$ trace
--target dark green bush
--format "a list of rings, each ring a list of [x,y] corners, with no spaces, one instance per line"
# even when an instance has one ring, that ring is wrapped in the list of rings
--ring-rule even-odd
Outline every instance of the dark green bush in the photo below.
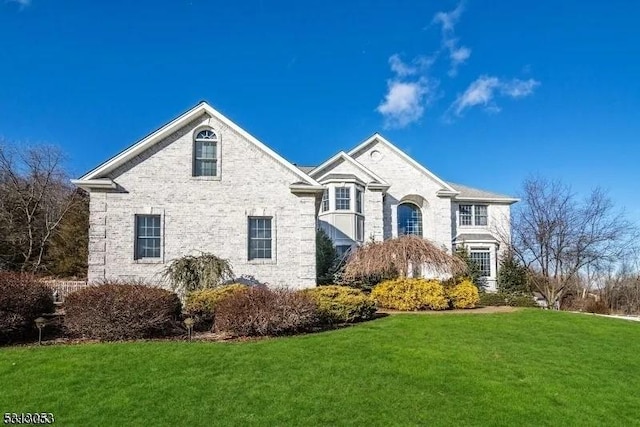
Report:
[[[290,334],[310,330],[320,322],[320,316],[317,305],[310,296],[303,293],[284,289],[271,290],[265,287],[252,287],[242,292],[236,292],[220,301],[217,305],[214,322],[214,329],[218,332],[225,332],[237,336],[273,336]]]
[[[54,312],[54,306],[52,290],[37,281],[33,275],[4,272],[0,272],[0,344],[15,341],[30,339],[34,337],[37,330],[33,321],[44,314]]]
[[[502,306],[525,307],[538,307],[532,296],[527,294],[509,293],[500,292],[494,293],[485,292],[480,294],[480,306]]]
[[[330,324],[354,322],[371,319],[376,311],[375,301],[362,291],[357,289],[341,286],[331,285],[333,286],[321,286],[301,291],[311,297],[318,305],[322,322]]]
[[[71,335],[110,341],[112,340],[135,339],[168,336],[179,331],[178,320],[181,314],[181,304],[177,295],[171,291],[141,284],[131,284],[116,282],[109,282],[101,285],[89,287],[69,294],[65,301],[65,326]]]

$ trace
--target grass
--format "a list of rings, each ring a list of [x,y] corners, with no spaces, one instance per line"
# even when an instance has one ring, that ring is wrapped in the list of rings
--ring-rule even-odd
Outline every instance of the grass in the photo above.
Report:
[[[0,412],[53,412],[59,425],[393,425],[640,425],[640,323],[565,313],[525,310],[507,314],[417,315],[396,315],[344,329],[303,336],[240,343],[152,342],[10,348],[0,349]]]

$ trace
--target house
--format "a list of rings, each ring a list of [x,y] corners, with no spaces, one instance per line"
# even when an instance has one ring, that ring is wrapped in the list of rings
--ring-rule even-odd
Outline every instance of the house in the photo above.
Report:
[[[517,199],[443,181],[380,135],[375,134],[348,152],[342,151],[316,167],[298,167],[282,157],[203,101],[196,106],[73,182],[90,193],[89,281],[108,278],[156,280],[168,262],[184,255],[207,251],[230,260],[236,273],[250,276],[275,286],[283,285],[302,288],[316,286],[315,239],[317,226],[325,229],[341,252],[372,239],[381,240],[404,234],[416,234],[429,239],[449,251],[459,244],[467,246],[487,277],[490,288],[495,288],[498,258],[510,236],[510,207]]]

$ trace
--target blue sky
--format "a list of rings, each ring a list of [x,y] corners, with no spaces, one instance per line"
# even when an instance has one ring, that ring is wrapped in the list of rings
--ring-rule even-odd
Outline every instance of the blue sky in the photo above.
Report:
[[[28,143],[49,142],[59,145],[68,153],[70,171],[79,176],[203,99],[288,159],[302,165],[315,165],[342,149],[351,148],[378,130],[443,179],[516,195],[523,179],[532,174],[562,179],[581,194],[601,185],[635,220],[640,220],[639,173],[640,141],[640,57],[639,2],[616,0],[605,2],[562,1],[512,2],[450,1],[254,1],[234,2],[200,1],[72,2],[59,0],[0,0],[0,135],[6,139]]]

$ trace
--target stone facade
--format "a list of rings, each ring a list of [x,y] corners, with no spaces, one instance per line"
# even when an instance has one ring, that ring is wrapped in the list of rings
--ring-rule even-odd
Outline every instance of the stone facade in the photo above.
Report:
[[[90,230],[89,281],[107,278],[124,279],[140,278],[157,282],[163,269],[169,261],[184,255],[210,252],[230,260],[237,275],[249,275],[275,286],[308,287],[315,285],[315,242],[316,194],[293,194],[289,187],[298,177],[226,125],[213,117],[204,114],[107,175],[119,187],[114,191],[92,190],[90,194]],[[220,179],[192,177],[193,132],[204,126],[209,127],[219,134],[220,154]],[[161,255],[158,260],[134,259],[135,215],[157,214],[161,216],[162,232]],[[271,260],[248,260],[248,220],[250,216],[271,217],[273,222],[273,255]]]
[[[377,134],[347,154],[342,152],[315,168],[298,169],[206,104],[203,103],[74,182],[90,192],[89,280],[116,279],[142,279],[158,283],[162,272],[169,262],[184,255],[208,252],[230,260],[237,275],[246,275],[273,286],[300,288],[315,286],[315,239],[317,226],[325,228],[338,246],[355,246],[370,240],[381,240],[399,236],[398,207],[407,203],[420,210],[421,235],[451,253],[456,244],[490,250],[491,270],[487,277],[490,289],[495,289],[497,262],[510,237],[510,206],[515,199],[447,183],[425,169]],[[211,129],[217,136],[218,172],[215,177],[193,177],[194,137],[201,129]],[[154,215],[160,218],[160,257],[136,259],[136,215]],[[249,259],[249,221],[250,217],[271,218],[273,251],[269,259]],[[460,226],[458,210],[460,204],[480,204],[488,208],[487,226]],[[349,187],[350,205],[336,209],[336,192]],[[326,210],[321,203],[323,191],[328,191],[329,201]]]

